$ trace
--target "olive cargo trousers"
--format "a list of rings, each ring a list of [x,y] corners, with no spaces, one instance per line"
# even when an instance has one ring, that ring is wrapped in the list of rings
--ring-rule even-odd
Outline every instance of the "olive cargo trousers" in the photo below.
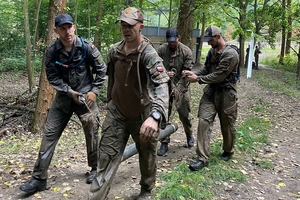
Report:
[[[217,113],[220,121],[220,125],[223,138],[223,151],[233,153],[234,151],[234,146],[236,137],[236,133],[235,124],[237,117],[237,92],[232,88],[212,88],[207,86],[203,89],[204,93],[200,101],[198,113],[199,120],[198,124],[197,133],[197,143],[196,152],[198,155],[200,160],[206,163],[209,159],[210,155],[210,141],[213,123]]]
[[[137,117],[139,118],[129,120],[121,116],[111,101],[108,104],[108,110],[102,128],[101,140],[100,140],[98,152],[99,153],[98,162],[97,173],[90,189],[89,198],[91,200],[104,200],[110,190],[110,186],[120,164],[130,134],[135,143],[138,152],[141,177],[140,184],[142,189],[148,191],[152,190],[154,188],[156,179],[157,161],[156,152],[157,140],[150,142],[143,142],[139,140],[139,134],[140,128],[143,122],[149,115],[149,113],[144,112],[143,116]]]

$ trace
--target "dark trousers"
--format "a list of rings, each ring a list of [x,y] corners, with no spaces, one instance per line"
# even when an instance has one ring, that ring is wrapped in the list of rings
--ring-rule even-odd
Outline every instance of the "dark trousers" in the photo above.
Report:
[[[63,131],[72,115],[74,111],[75,112],[82,124],[85,136],[86,141],[87,155],[88,165],[94,169],[96,169],[97,165],[97,150],[98,130],[99,126],[98,119],[99,110],[95,102],[90,108],[94,115],[97,120],[86,120],[86,118],[82,118],[84,114],[88,113],[90,111],[84,106],[79,106],[70,98],[68,96],[57,93],[54,101],[49,110],[46,121],[44,131],[40,148],[37,160],[35,164],[32,176],[38,179],[48,179],[48,173],[47,173],[50,163],[52,159],[55,148],[61,136]],[[70,149],[66,149],[67,152]]]

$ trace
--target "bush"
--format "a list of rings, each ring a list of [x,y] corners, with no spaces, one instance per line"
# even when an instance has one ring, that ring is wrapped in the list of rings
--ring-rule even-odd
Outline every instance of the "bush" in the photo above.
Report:
[[[7,71],[17,71],[22,70],[26,71],[26,58],[24,57],[21,57],[17,58],[4,58],[0,63],[0,72]],[[35,71],[40,71],[41,69],[42,64],[42,60],[39,58],[37,58],[33,64],[35,65]]]

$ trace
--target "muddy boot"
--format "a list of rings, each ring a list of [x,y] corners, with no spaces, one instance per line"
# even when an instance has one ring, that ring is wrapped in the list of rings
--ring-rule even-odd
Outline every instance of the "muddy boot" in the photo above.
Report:
[[[194,138],[191,134],[191,136],[187,136],[187,146],[190,148],[194,146]]]
[[[159,156],[161,156],[165,155],[168,150],[168,143],[162,142],[160,148],[157,152],[158,157]]]
[[[38,191],[42,191],[46,189],[47,181],[47,179],[36,179],[32,177],[33,178],[31,178],[25,183],[19,187],[19,189],[27,193],[34,193]]]

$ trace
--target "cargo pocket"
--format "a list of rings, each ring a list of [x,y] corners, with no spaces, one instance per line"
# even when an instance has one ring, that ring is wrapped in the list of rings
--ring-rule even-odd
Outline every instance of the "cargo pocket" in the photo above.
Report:
[[[229,120],[229,122],[231,125],[235,125],[234,124],[237,118],[237,105],[238,107],[237,103],[234,103],[231,107],[224,109],[224,112],[227,116]]]

